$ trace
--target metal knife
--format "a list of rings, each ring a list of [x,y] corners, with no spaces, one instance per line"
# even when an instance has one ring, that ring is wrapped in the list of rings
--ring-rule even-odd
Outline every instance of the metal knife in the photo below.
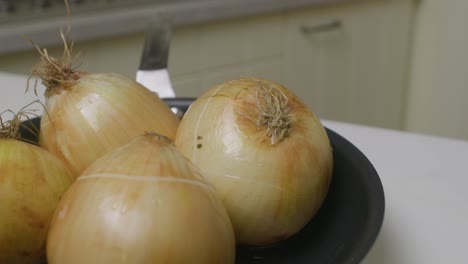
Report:
[[[169,49],[171,38],[171,25],[167,20],[162,17],[159,17],[150,23],[148,30],[146,34],[144,46],[140,64],[136,77],[137,82],[143,85],[152,91],[158,94],[160,98],[174,98],[175,96],[167,66],[168,62]]]

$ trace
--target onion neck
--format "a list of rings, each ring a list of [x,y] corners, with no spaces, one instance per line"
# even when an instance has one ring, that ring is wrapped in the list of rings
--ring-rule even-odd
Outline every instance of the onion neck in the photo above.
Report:
[[[281,89],[264,80],[258,79],[260,80],[254,80],[256,88],[254,116],[248,117],[244,114],[237,112],[247,118],[255,124],[257,128],[263,129],[268,137],[271,145],[275,145],[281,142],[289,136],[292,130],[293,124],[289,102],[287,95],[282,92]]]
[[[4,132],[3,128],[0,132],[0,139],[19,139],[19,133],[12,132],[8,130],[5,130]]]
[[[59,94],[64,91],[69,89],[82,77],[80,76],[84,73],[72,71],[71,65],[67,65],[64,60],[58,60],[54,58],[50,57],[42,57],[41,61],[35,70],[35,74],[42,79],[42,83],[46,88],[45,95],[46,99],[55,94]]]
[[[65,74],[61,76],[59,77],[61,78],[56,78],[52,76],[48,76],[48,78],[43,79],[43,84],[46,88],[45,93],[45,97],[48,98],[53,95],[55,94],[59,94],[64,91],[67,90],[71,89],[72,86],[80,79],[81,73],[79,72],[74,72],[70,72]]]
[[[19,130],[21,125],[20,114],[16,114],[12,119],[13,120],[6,121],[4,122],[0,115],[0,139],[20,139],[21,137]]]
[[[173,142],[167,137],[163,135],[153,131],[145,131],[143,135],[144,138],[148,140],[153,140],[157,142],[161,143],[164,145],[173,145]]]
[[[59,59],[49,55],[47,49],[41,49],[36,45],[37,50],[40,55],[40,60],[33,70],[32,75],[42,79],[42,83],[46,88],[45,95],[46,99],[54,94],[58,94],[65,90],[70,89],[80,78],[83,73],[76,71],[73,67],[73,60],[72,56],[73,42],[67,42],[67,35],[61,34],[64,45],[64,53]]]

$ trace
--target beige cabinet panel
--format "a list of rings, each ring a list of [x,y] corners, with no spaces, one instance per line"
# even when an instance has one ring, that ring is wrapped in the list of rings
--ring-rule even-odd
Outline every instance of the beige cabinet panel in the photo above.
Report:
[[[285,47],[285,84],[292,89],[322,118],[393,128],[401,128],[404,112],[408,48],[409,43],[412,6],[411,1],[367,1],[359,3],[328,8],[308,10],[288,14],[286,23],[287,33]]]
[[[468,35],[466,29],[468,18],[466,14],[468,7],[468,1],[449,1],[427,0],[420,3],[416,17],[411,70],[412,75],[409,84],[407,116],[405,130],[416,132],[468,140],[468,69],[468,54],[466,50],[468,43]]]
[[[284,17],[281,13],[261,16],[236,19],[214,23],[177,28],[174,32],[169,59],[169,68],[177,96],[182,97],[194,97],[198,96],[207,89],[223,81],[244,76],[253,76],[262,77],[282,82],[282,55],[283,49],[282,42]]]
[[[219,21],[210,23],[179,27],[174,29],[169,58],[169,71],[178,97],[195,97],[214,85],[225,80],[246,76],[258,76],[282,83],[294,91],[322,118],[394,128],[402,128],[406,91],[407,63],[413,0],[363,0],[320,7]],[[143,32],[130,35],[76,44],[77,51],[82,51],[80,70],[94,72],[118,72],[134,78],[140,58],[144,40]],[[27,73],[37,59],[37,51],[30,51],[1,57],[0,70]],[[60,48],[50,50],[54,54],[60,54]]]
[[[169,58],[169,66],[172,76],[179,76],[203,70],[216,70],[218,67],[232,65],[238,63],[243,62],[247,65],[259,59],[274,56],[281,53],[282,26],[283,18],[281,14],[274,14],[271,15],[243,18],[200,25],[177,28],[174,33]]]
[[[197,72],[174,78],[173,83],[177,96],[182,97],[196,97],[200,95],[209,88],[226,80],[242,77],[253,76],[265,78],[282,82],[282,60],[276,57],[269,57],[253,62],[236,64]]]

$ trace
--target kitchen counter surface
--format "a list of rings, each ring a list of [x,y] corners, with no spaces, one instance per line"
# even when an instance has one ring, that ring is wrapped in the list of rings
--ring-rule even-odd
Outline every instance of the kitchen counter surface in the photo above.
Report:
[[[363,126],[331,121],[324,121],[324,125],[343,136],[361,150],[375,167],[382,181],[386,201],[384,221],[379,235],[363,264],[413,264],[468,263],[468,255],[466,251],[466,240],[468,236],[468,193],[465,188],[468,184],[468,141],[458,140]]]
[[[457,140],[345,123],[328,120],[323,120],[324,125],[347,139],[364,153],[377,170],[383,185],[386,201],[384,222],[376,242],[365,259],[363,264],[413,264],[468,263],[468,254],[466,254],[466,240],[468,236],[468,193],[465,188],[468,184],[468,141]],[[2,111],[9,108],[15,111],[35,98],[29,93],[29,97],[24,97],[25,77],[0,73],[0,81],[4,86],[0,100],[0,107]],[[40,94],[43,87],[39,87]]]
[[[83,14],[72,15],[73,40],[78,41],[87,40],[124,34],[128,34],[145,30],[149,20],[157,14],[162,14],[170,19],[174,25],[185,25],[238,17],[263,14],[271,12],[277,12],[308,7],[321,6],[349,2],[355,2],[360,0],[235,0],[187,0],[165,1],[160,0],[152,4],[141,5],[129,8],[105,11],[90,12]],[[33,40],[42,47],[58,45],[61,41],[58,34],[60,27],[66,28],[68,20],[65,16],[44,18],[40,20],[0,24],[0,54],[5,53],[31,49],[32,45],[25,40],[25,36]]]

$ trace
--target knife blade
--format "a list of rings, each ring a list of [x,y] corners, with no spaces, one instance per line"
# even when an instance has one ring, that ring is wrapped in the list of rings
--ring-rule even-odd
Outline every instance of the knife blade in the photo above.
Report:
[[[171,40],[171,25],[166,19],[159,17],[150,23],[146,33],[143,51],[138,71],[137,70],[136,79],[138,82],[159,95],[160,98],[175,98],[175,93],[173,89],[167,65],[168,65],[169,48]]]

